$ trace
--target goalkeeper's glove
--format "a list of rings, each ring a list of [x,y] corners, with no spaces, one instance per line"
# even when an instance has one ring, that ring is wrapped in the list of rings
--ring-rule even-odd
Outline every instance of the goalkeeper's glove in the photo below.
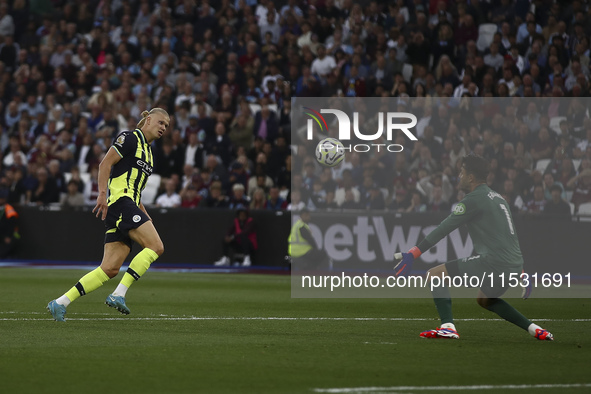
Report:
[[[395,253],[395,260],[401,260],[394,268],[396,277],[403,276],[407,274],[411,270],[414,260],[420,256],[422,252],[415,246],[410,249],[408,253]]]

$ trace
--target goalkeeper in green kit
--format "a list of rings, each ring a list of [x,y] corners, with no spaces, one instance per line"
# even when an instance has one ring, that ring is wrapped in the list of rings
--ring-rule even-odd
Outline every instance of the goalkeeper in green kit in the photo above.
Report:
[[[406,253],[397,253],[395,257],[402,260],[395,267],[396,276],[404,275],[409,272],[414,260],[459,226],[466,225],[474,246],[475,255],[467,258],[451,261],[428,270],[434,301],[441,320],[441,327],[423,332],[419,336],[426,338],[444,338],[459,339],[459,335],[454,325],[450,290],[445,284],[450,283],[449,279],[459,276],[485,278],[478,292],[477,301],[479,305],[527,331],[538,340],[553,340],[552,334],[529,320],[500,297],[505,293],[509,286],[508,277],[519,277],[523,269],[523,260],[509,205],[502,197],[487,186],[488,162],[482,157],[472,154],[463,157],[459,188],[468,193],[448,217],[421,242]],[[505,280],[501,281],[500,276],[504,276]]]

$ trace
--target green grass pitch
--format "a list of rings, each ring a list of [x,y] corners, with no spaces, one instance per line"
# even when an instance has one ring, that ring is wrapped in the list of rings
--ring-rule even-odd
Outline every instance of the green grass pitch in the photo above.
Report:
[[[437,326],[435,309],[431,299],[290,299],[290,276],[148,272],[128,293],[127,302],[133,314],[125,317],[104,305],[104,300],[119,281],[114,280],[69,306],[66,324],[54,322],[44,306],[75,283],[84,272],[79,270],[48,270],[3,267],[0,276],[0,393],[305,393],[324,392],[347,393],[377,392],[400,393],[430,393],[475,392],[478,387],[488,393],[591,393],[591,299],[550,299],[510,300],[516,307],[531,319],[553,319],[540,323],[556,336],[555,342],[536,341],[525,332],[507,322],[494,320],[495,316],[477,306],[475,300],[454,300],[454,309],[461,340],[427,340],[418,338],[419,332]]]

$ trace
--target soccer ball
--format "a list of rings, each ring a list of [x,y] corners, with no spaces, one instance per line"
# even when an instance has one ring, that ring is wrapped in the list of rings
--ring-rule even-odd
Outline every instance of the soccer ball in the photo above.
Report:
[[[315,153],[316,158],[319,163],[325,166],[329,167],[333,167],[341,163],[344,158],[345,153],[343,144],[338,140],[334,138],[325,138],[319,142],[316,148]]]

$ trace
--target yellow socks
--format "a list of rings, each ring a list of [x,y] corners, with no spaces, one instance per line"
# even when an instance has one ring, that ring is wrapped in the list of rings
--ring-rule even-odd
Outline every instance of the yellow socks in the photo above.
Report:
[[[160,256],[151,249],[145,248],[135,256],[131,262],[127,271],[121,281],[119,285],[113,293],[114,296],[125,296],[127,289],[145,273],[153,262]]]
[[[57,299],[57,303],[67,306],[73,301],[83,295],[85,295],[97,289],[110,279],[102,269],[103,268],[98,267],[81,278],[79,282],[61,297]]]
[[[112,295],[125,297],[127,289],[145,273],[153,262],[160,256],[151,249],[145,248],[132,259],[127,271],[116,289]],[[78,283],[62,296],[56,300],[58,303],[67,307],[72,301],[97,289],[110,279],[107,275],[100,267],[98,267],[81,278]]]

